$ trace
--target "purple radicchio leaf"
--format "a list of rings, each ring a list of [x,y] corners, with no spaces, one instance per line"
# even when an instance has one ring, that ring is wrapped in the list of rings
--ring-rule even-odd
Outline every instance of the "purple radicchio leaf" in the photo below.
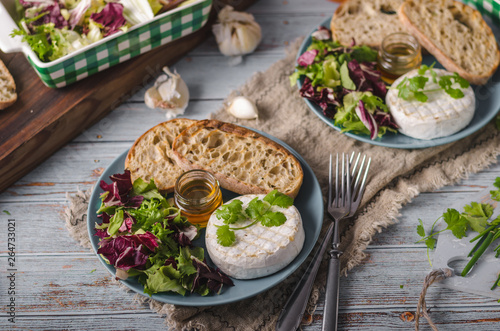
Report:
[[[61,13],[61,8],[59,4],[55,1],[45,1],[37,2],[23,1],[22,5],[26,8],[32,7],[36,7],[40,6],[40,11],[36,15],[43,13],[47,13],[36,21],[31,24],[35,25],[39,25],[43,24],[54,23],[55,28],[62,28],[68,26],[68,23]]]
[[[389,127],[394,129],[398,129],[398,126],[394,121],[390,113],[382,112],[384,111],[377,110],[374,115],[375,120],[379,125],[380,126],[384,126]]]
[[[99,237],[100,239],[104,239],[104,238],[109,236],[107,232],[107,228],[103,229],[95,229],[95,235]],[[101,219],[103,220],[101,224],[104,224],[109,223],[110,218],[112,218],[106,213],[104,212],[100,215],[98,215],[99,218],[103,218]]]
[[[330,30],[326,28],[323,26],[319,26],[317,30],[312,33],[311,36],[317,40],[329,40],[331,39],[331,35]]]
[[[182,247],[192,247],[192,241],[197,235],[198,231],[196,227],[192,225],[185,227],[183,227],[178,224],[172,223],[174,222],[169,222],[167,228],[173,232],[172,236],[175,242],[179,244]]]
[[[102,254],[109,262],[113,266],[127,271],[132,268],[143,268],[150,254],[143,252],[143,246],[139,244],[139,245],[131,238],[134,236],[120,236],[115,238],[100,240],[100,247],[97,251],[98,254]]]
[[[177,263],[175,259],[176,258],[172,256],[170,257],[165,260],[165,264],[164,264],[165,266],[172,265],[173,268],[177,270]]]
[[[99,13],[95,13],[91,14],[90,18],[97,23],[101,24],[104,28],[104,37],[112,34],[118,32],[121,27],[126,23],[126,21],[123,15],[123,5],[119,3],[108,2],[105,6]]]
[[[124,174],[115,174],[109,177],[112,181],[112,184],[108,184],[104,181],[100,181],[100,187],[106,192],[108,192],[107,196],[104,198],[103,203],[107,206],[125,206],[135,208],[139,208],[144,198],[143,196],[139,196],[129,197],[128,195],[132,188],[132,184],[129,170],[125,170]]]
[[[354,59],[348,62],[349,73],[351,78],[357,87],[357,90],[363,92],[370,92],[384,100],[387,92],[387,89],[384,82],[381,79],[380,72],[377,71],[374,64],[367,62],[359,63]]]
[[[314,63],[314,60],[318,53],[319,53],[318,50],[310,50],[305,52],[298,58],[297,62],[299,66],[301,66],[305,67]]]
[[[302,86],[299,92],[300,96],[312,101],[318,105],[322,109],[324,113],[330,111],[334,113],[333,107],[337,107],[341,105],[338,100],[336,99],[340,97],[336,94],[332,88],[324,88],[318,91],[317,89],[312,86],[310,79],[306,77]]]
[[[212,268],[205,263],[206,262],[201,261],[195,257],[192,257],[193,265],[197,269],[197,273],[193,282],[192,291],[200,286],[206,284],[209,290],[213,293],[219,294],[223,286],[223,285],[234,286],[233,282],[227,275],[223,274],[220,270]]]
[[[155,248],[159,246],[159,239],[153,234],[148,231],[143,234],[141,234],[133,235],[133,239],[137,242],[135,243],[143,245],[146,247],[152,252],[154,252]]]
[[[360,100],[358,105],[355,109],[356,113],[364,125],[369,129],[370,133],[370,137],[372,140],[376,138],[378,134],[378,126],[373,116],[368,112],[364,106],[364,103]]]
[[[123,222],[118,231],[119,232],[132,232],[132,225],[136,223],[136,221],[133,216],[132,217],[129,213],[125,212],[125,217]]]

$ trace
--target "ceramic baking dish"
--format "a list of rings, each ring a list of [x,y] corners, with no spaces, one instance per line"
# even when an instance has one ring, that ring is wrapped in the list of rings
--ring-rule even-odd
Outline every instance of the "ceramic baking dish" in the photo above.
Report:
[[[51,62],[42,62],[26,43],[21,41],[21,37],[9,37],[11,31],[18,28],[15,22],[15,0],[0,0],[0,20],[2,27],[0,31],[0,48],[4,53],[23,52],[45,85],[54,88],[63,87],[139,55],[184,36],[191,34],[206,24],[212,4],[212,0],[199,0],[188,5],[176,8],[156,16],[153,20],[133,26],[126,32],[118,32],[101,40],[72,53]]]

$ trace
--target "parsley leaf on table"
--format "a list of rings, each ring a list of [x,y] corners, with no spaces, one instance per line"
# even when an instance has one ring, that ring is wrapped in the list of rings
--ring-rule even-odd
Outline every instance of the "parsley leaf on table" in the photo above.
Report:
[[[483,231],[486,227],[488,223],[488,219],[490,218],[493,213],[493,206],[489,204],[484,204],[475,202],[471,202],[471,204],[464,206],[464,213],[461,215],[468,221],[470,226],[474,231],[479,232]]]
[[[493,200],[498,201],[500,201],[500,177],[497,177],[494,183],[494,186],[498,189],[496,190],[492,190],[491,189],[490,194]]]
[[[450,230],[456,237],[460,239],[464,237],[466,233],[468,226],[468,220],[465,218],[455,209],[448,208],[446,212],[443,215],[443,220],[448,224],[447,228],[441,231]]]

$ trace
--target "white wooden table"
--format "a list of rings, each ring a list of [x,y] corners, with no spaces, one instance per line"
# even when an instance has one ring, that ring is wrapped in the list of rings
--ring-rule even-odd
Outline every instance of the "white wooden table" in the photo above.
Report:
[[[127,293],[110,281],[110,276],[94,254],[79,246],[69,235],[64,225],[63,210],[67,205],[66,192],[75,193],[77,189],[86,190],[95,184],[98,177],[118,155],[129,148],[135,139],[149,128],[166,119],[162,112],[148,109],[143,102],[144,88],[133,95],[123,97],[128,100],[98,123],[86,131],[0,195],[0,329],[45,330],[163,329],[163,319],[147,307],[133,304],[133,294]],[[359,330],[413,329],[414,323],[403,320],[402,315],[406,312],[414,313],[424,277],[430,269],[424,244],[417,244],[416,226],[420,217],[428,227],[433,222],[435,213],[442,211],[454,201],[486,187],[500,174],[500,166],[496,165],[453,186],[446,187],[434,192],[422,194],[402,209],[399,222],[377,235],[368,249],[369,257],[341,281],[340,329]],[[174,65],[190,88],[191,99],[185,117],[201,119],[221,107],[223,99],[233,90],[239,88],[255,71],[262,71],[284,56],[284,48],[298,37],[306,34],[333,13],[337,4],[324,0],[261,0],[248,9],[262,27],[264,38],[256,52],[244,58],[243,64],[231,67],[219,52],[212,37]],[[496,300],[431,286],[427,298],[432,317],[440,329],[500,330],[500,306]],[[7,235],[9,218],[15,219],[16,263],[15,294],[9,294]],[[323,312],[321,300],[311,325],[303,330],[320,330]],[[11,297],[15,300],[15,324],[7,321]],[[423,320],[423,329],[430,329]]]

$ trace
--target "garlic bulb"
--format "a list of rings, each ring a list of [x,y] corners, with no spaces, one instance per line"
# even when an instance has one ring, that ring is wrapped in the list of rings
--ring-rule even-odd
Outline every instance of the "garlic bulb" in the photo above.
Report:
[[[258,111],[255,103],[251,100],[243,96],[238,96],[232,99],[227,108],[227,112],[232,115],[238,118],[243,119],[254,119],[258,118]]]
[[[163,70],[165,74],[160,75],[157,79],[153,87],[148,89],[145,94],[145,103],[148,107],[153,109],[157,108],[166,109],[167,111],[166,116],[168,120],[178,115],[183,113],[189,102],[189,91],[187,85],[182,79],[179,74],[171,72],[168,67],[164,67]]]
[[[239,56],[253,52],[257,47],[261,40],[262,36],[260,26],[256,23],[252,14],[234,11],[233,7],[229,6],[226,6],[219,12],[218,17],[219,23],[213,25],[212,30],[214,34],[221,53],[227,56]]]

